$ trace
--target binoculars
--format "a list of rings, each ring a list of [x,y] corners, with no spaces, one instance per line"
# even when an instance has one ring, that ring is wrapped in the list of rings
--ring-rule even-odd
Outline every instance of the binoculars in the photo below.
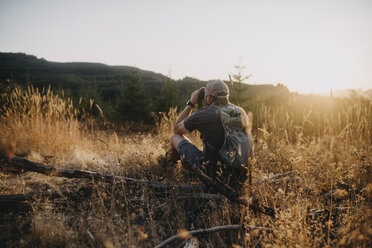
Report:
[[[198,108],[202,108],[203,106],[204,98],[205,94],[205,90],[204,88],[200,90],[198,97]]]

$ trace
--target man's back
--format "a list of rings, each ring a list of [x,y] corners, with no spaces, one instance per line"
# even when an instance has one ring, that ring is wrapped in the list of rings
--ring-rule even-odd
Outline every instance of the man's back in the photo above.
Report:
[[[224,129],[221,122],[219,111],[221,110],[216,106],[212,105],[207,107],[200,109],[189,116],[184,122],[185,127],[188,131],[192,131],[197,130],[201,133],[202,137],[210,144],[217,149],[220,149],[224,141]]]

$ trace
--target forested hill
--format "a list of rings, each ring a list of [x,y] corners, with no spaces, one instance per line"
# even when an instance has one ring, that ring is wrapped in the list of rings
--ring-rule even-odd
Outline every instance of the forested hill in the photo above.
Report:
[[[75,62],[60,63],[48,61],[42,58],[40,59],[35,56],[21,53],[0,53],[0,80],[8,79],[23,84],[30,83],[40,85],[58,85],[62,87],[68,87],[73,84],[88,83],[110,83],[117,82],[131,75],[132,71],[137,71],[145,82],[164,82],[166,77],[159,73],[155,73],[150,71],[141,70],[137,68],[128,66],[110,66],[99,63]]]
[[[44,59],[22,53],[0,53],[0,86],[9,81],[24,86],[32,85],[39,88],[51,86],[54,91],[59,92],[64,91],[64,95],[72,98],[76,104],[82,98],[81,107],[88,109],[90,97],[103,109],[107,119],[122,121],[143,121],[148,122],[152,120],[151,112],[167,112],[169,108],[175,106],[182,107],[189,98],[192,91],[206,84],[206,82],[187,77],[181,80],[173,80],[159,73],[142,70],[138,68],[126,66],[110,66],[99,63],[70,62],[64,63],[51,62]],[[233,103],[238,103],[247,110],[255,113],[261,104],[275,105],[288,98],[289,92],[287,88],[282,85],[275,86],[271,85],[257,85],[237,84],[233,87],[227,82],[231,90],[230,98]]]

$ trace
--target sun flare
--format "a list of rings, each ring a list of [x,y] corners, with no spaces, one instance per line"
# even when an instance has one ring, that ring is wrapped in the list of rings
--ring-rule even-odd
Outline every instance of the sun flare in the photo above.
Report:
[[[313,48],[315,49],[305,52],[307,53],[302,53],[302,56],[297,58],[297,62],[291,71],[290,78],[290,82],[295,82],[290,89],[291,90],[306,94],[310,94],[311,93],[316,94],[320,93],[324,94],[328,93],[332,90],[340,90],[349,88],[353,86],[354,66],[351,58],[345,52],[343,53],[338,50],[333,50],[328,47],[327,50]]]

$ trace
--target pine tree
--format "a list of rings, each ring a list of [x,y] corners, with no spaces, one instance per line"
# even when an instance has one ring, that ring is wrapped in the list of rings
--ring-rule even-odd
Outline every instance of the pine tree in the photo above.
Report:
[[[175,107],[180,105],[180,100],[179,91],[175,84],[175,82],[169,78],[167,78],[163,85],[159,95],[156,100],[155,108],[156,112],[168,112],[171,107]]]
[[[127,82],[126,87],[122,87],[122,90],[119,99],[117,100],[117,104],[116,111],[118,119],[122,121],[147,122],[151,119],[151,101],[148,93],[144,86],[144,84],[138,72],[136,71],[132,73],[130,78]]]
[[[242,84],[243,84],[245,80],[249,79],[252,75],[253,74],[246,75],[248,76],[243,75],[243,71],[245,68],[245,66],[241,66],[241,60],[239,65],[235,65],[234,68],[236,69],[236,73],[232,74],[229,74],[230,84],[232,89],[233,97],[232,99],[230,95],[230,101],[231,99],[233,103],[240,105],[245,100],[244,98],[244,94]],[[231,96],[231,91],[230,94]]]

